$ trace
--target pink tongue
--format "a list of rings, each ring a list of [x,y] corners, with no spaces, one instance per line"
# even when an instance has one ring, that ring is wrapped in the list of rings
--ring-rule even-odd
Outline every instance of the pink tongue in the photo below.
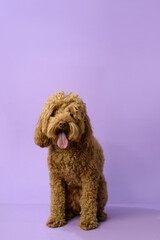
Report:
[[[60,133],[59,132],[58,137],[57,144],[59,148],[63,149],[67,148],[68,144],[68,140],[64,132]]]

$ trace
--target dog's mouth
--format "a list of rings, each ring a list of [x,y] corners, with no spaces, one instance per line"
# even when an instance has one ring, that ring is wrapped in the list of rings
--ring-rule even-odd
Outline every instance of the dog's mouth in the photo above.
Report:
[[[63,131],[59,131],[58,133],[57,131],[57,146],[61,149],[66,149],[68,147],[69,141],[67,137],[68,133]]]

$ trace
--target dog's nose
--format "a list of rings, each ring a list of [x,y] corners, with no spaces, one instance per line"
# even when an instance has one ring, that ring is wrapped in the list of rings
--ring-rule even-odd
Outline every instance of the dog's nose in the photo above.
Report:
[[[61,121],[60,120],[59,125],[61,128],[65,128],[67,124],[65,121]]]

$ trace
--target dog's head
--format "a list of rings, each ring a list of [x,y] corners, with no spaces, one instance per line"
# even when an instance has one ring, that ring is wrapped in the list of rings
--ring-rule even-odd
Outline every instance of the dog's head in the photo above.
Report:
[[[84,102],[79,98],[77,94],[70,93],[66,94],[62,91],[54,94],[49,97],[44,105],[35,130],[35,134],[34,139],[35,139],[35,143],[41,147],[48,147],[51,143],[58,146],[61,149],[67,149],[72,142],[76,142],[80,145],[83,145],[83,147],[87,147],[89,143],[92,134],[92,130],[89,117],[86,112],[86,107]]]

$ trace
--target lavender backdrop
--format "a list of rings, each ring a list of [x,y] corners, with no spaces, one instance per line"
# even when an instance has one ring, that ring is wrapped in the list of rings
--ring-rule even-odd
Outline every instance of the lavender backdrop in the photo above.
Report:
[[[160,179],[160,109],[159,105],[160,95],[160,2],[155,0],[114,1],[72,0],[43,1],[29,0],[0,0],[0,79],[1,83],[0,102],[0,123],[1,129],[0,148],[0,203],[49,203],[49,182],[47,165],[46,161],[47,149],[42,149],[36,146],[33,141],[34,128],[43,104],[48,96],[61,88],[66,91],[73,91],[79,94],[87,104],[88,113],[91,119],[95,135],[103,146],[106,159],[104,171],[108,183],[109,197],[109,203],[132,203],[155,204],[160,203],[160,193],[159,189]]]

